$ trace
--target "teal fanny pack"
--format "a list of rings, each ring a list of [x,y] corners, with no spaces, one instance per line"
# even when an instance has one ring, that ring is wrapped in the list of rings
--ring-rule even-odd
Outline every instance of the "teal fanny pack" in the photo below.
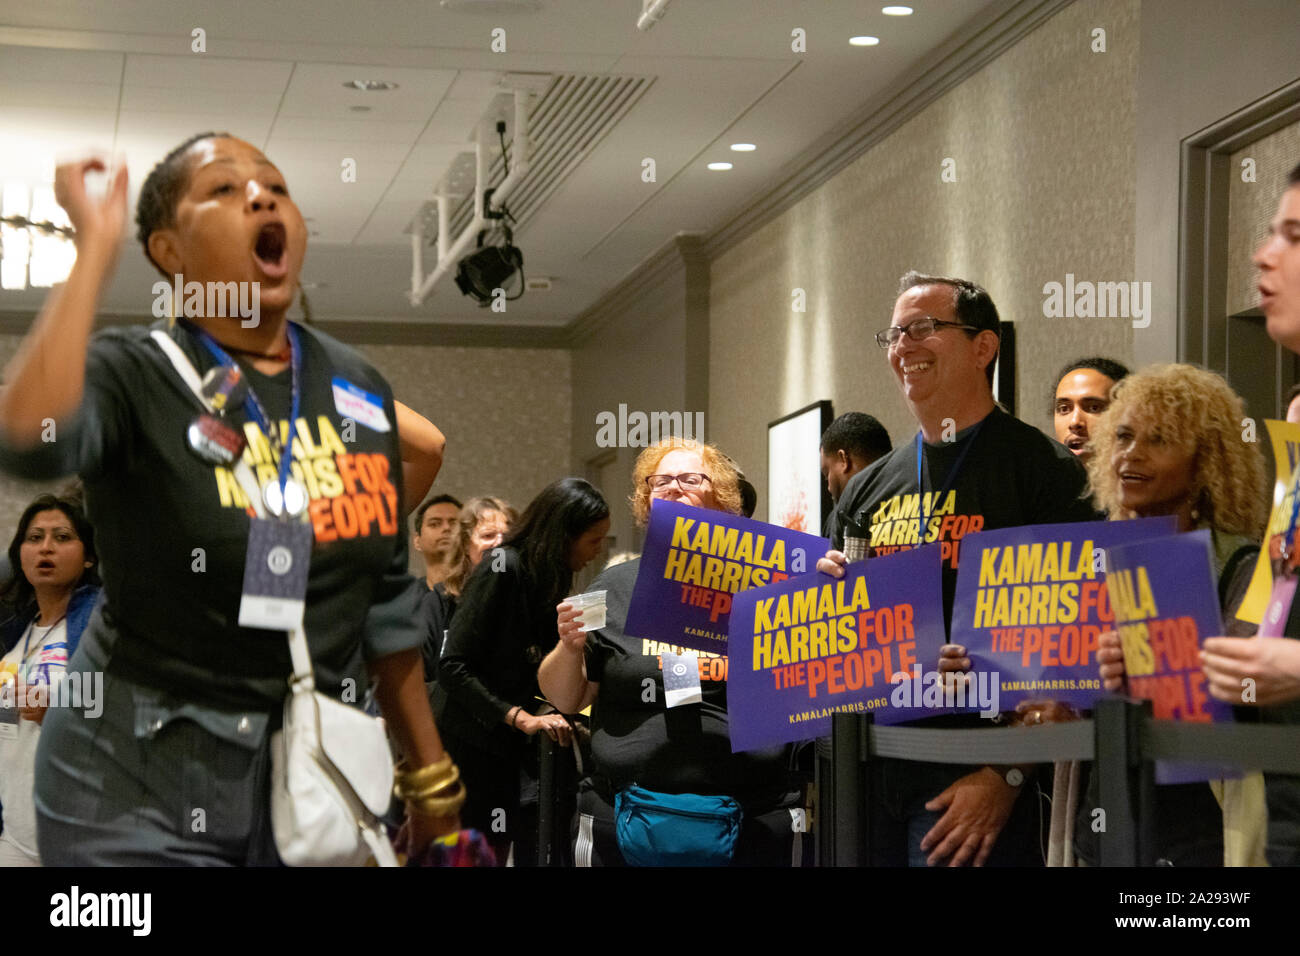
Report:
[[[628,864],[634,866],[726,866],[731,862],[740,832],[743,813],[739,804],[731,797],[688,794],[662,794],[633,785],[615,794],[616,836],[621,853]]]

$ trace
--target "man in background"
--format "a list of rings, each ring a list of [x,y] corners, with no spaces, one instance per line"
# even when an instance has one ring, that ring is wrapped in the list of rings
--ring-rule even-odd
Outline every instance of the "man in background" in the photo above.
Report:
[[[820,448],[821,470],[834,504],[837,504],[850,478],[892,450],[892,444],[888,432],[878,420],[871,415],[859,412],[849,412],[837,417],[822,435]],[[824,524],[824,534],[828,537],[832,536],[834,509]]]
[[[1055,438],[1085,463],[1091,454],[1088,444],[1091,426],[1110,404],[1110,392],[1114,385],[1128,374],[1128,369],[1118,362],[1102,357],[1092,357],[1078,360],[1067,365],[1060,372],[1053,400]]]
[[[445,565],[455,539],[461,502],[449,494],[441,494],[423,502],[415,512],[413,523],[413,548],[422,554],[426,563],[426,586],[431,590],[448,575],[451,569]]]

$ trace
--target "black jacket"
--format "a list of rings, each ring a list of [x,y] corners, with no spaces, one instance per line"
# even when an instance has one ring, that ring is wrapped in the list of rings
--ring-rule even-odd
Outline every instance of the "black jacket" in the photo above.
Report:
[[[462,594],[438,668],[438,682],[434,692],[435,714],[440,733],[504,756],[520,755],[528,738],[505,723],[505,716],[516,704],[533,713],[539,708],[538,665],[558,641],[554,600],[534,593],[525,575],[518,552],[508,546],[496,554],[489,553],[471,575]]]

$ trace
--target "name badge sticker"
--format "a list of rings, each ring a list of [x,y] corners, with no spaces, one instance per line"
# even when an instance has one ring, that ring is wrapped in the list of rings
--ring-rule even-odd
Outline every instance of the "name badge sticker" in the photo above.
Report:
[[[332,379],[332,388],[337,411],[342,417],[352,419],[378,432],[389,432],[391,427],[384,410],[383,403],[379,397],[368,392],[342,378],[337,376]]]
[[[698,659],[694,656],[678,655],[668,652],[661,652],[662,675],[665,691],[667,708],[702,702],[702,693],[699,675]]]

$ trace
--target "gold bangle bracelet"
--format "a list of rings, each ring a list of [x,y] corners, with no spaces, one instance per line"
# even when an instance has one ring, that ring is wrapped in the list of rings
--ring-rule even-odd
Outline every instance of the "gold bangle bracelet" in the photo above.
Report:
[[[396,767],[395,780],[396,784],[406,789],[418,789],[449,774],[454,768],[450,754],[444,753],[443,757],[437,761],[416,770],[407,770],[404,762]]]
[[[437,796],[455,789],[460,780],[458,767],[453,765],[450,774],[439,780],[419,788],[406,787],[400,783],[394,787],[394,791],[399,798],[405,800],[418,800]]]
[[[413,810],[423,816],[440,817],[449,817],[457,814],[465,802],[467,795],[466,790],[462,785],[454,795],[443,797],[435,797],[407,801],[408,808]]]

